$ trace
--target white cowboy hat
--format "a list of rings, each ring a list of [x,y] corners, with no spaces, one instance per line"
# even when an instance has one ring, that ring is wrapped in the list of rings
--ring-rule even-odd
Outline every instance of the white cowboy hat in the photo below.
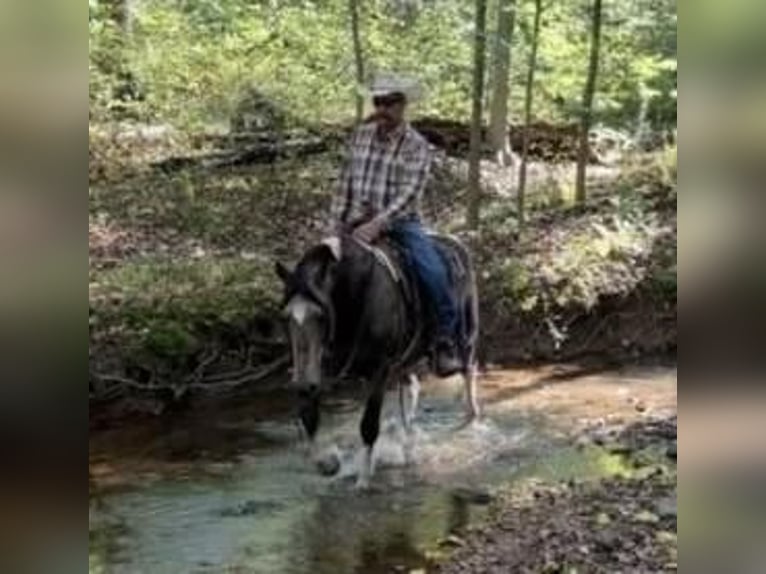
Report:
[[[412,102],[420,98],[422,94],[419,83],[415,78],[389,73],[380,73],[375,76],[369,88],[369,95],[372,97],[385,96],[397,93],[404,94],[408,101]]]

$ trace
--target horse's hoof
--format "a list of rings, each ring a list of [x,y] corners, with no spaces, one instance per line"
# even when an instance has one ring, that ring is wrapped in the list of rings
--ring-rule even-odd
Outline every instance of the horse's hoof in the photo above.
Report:
[[[475,428],[479,426],[482,421],[481,415],[472,413],[468,413],[456,430],[462,430],[466,429]]]
[[[355,484],[354,489],[359,492],[369,492],[371,488],[371,484],[369,479],[365,478],[359,478]]]

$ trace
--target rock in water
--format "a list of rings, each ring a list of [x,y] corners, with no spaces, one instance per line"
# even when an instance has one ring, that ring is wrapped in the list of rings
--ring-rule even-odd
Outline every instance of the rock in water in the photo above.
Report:
[[[237,506],[224,509],[219,512],[219,516],[227,518],[236,517],[244,517],[254,515],[263,512],[269,512],[281,509],[281,505],[275,502],[267,501],[249,500]]]
[[[481,505],[489,505],[493,500],[493,495],[487,490],[481,488],[459,487],[452,492],[452,496],[457,500],[470,504]]]
[[[335,452],[328,452],[330,453],[325,453],[318,457],[315,462],[317,469],[321,475],[329,477],[334,476],[340,471],[341,463],[339,455]]]

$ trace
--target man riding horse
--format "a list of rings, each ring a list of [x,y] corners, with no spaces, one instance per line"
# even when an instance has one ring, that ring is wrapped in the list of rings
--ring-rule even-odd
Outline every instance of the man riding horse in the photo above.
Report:
[[[417,93],[416,85],[411,80],[390,76],[379,76],[370,88],[375,112],[353,133],[333,209],[332,218],[337,232],[352,232],[354,237],[367,243],[374,243],[384,232],[403,250],[425,296],[435,312],[438,332],[434,367],[438,376],[445,377],[456,373],[463,367],[457,355],[458,309],[450,288],[448,270],[433,240],[426,232],[422,224],[420,211],[422,195],[428,180],[431,156],[428,142],[404,119],[409,100]]]
[[[293,359],[292,385],[298,391],[300,420],[313,448],[320,421],[320,397],[325,374],[367,382],[369,391],[360,430],[366,449],[358,484],[367,485],[373,470],[373,449],[379,434],[381,412],[388,381],[399,380],[403,425],[409,432],[416,407],[419,384],[414,372],[421,359],[432,356],[433,369],[440,378],[460,372],[464,377],[468,418],[473,421],[479,414],[476,392],[476,348],[478,340],[478,304],[474,271],[469,251],[454,237],[428,235],[420,220],[420,204],[429,173],[430,155],[428,143],[404,119],[406,108],[414,93],[414,84],[403,79],[380,76],[371,88],[375,113],[353,133],[332,211],[331,237],[308,250],[293,271],[278,262],[277,271],[285,285],[285,307]],[[387,255],[373,244],[385,236],[398,247]],[[413,274],[417,286],[411,289],[409,278]],[[395,263],[403,259],[404,272]]]

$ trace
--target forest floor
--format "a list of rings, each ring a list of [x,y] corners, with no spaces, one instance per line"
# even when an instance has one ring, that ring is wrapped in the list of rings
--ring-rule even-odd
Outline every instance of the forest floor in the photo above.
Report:
[[[280,322],[281,286],[273,270],[275,261],[296,262],[301,252],[322,234],[340,159],[338,150],[262,164],[219,167],[200,165],[162,166],[186,144],[143,150],[133,141],[102,144],[91,134],[91,179],[89,193],[89,387],[91,400],[105,405],[127,400],[129,409],[159,413],[189,393],[216,393],[255,383],[285,367],[286,346]],[[591,166],[590,201],[584,206],[573,206],[573,171],[570,164],[531,164],[527,227],[519,229],[512,171],[484,162],[483,229],[477,234],[464,231],[467,165],[464,159],[438,156],[425,202],[426,217],[436,228],[462,236],[475,253],[482,304],[483,361],[502,363],[564,362],[588,354],[630,360],[646,355],[674,353],[676,337],[676,213],[674,160],[661,154],[639,157],[616,167]]]
[[[432,570],[441,574],[548,573],[554,574],[640,572],[677,572],[677,474],[659,471],[647,477],[604,479],[595,484],[580,484],[539,487],[528,493],[507,499],[496,508],[494,517],[486,524],[476,529],[464,539],[454,542],[460,547],[450,559]]]

